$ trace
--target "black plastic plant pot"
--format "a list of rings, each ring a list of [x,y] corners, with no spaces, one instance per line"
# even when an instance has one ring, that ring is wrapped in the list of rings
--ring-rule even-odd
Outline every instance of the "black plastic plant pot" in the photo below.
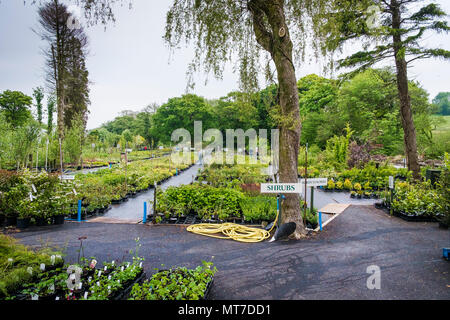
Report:
[[[30,220],[32,220],[29,218],[18,218],[17,221],[17,228],[22,229],[28,228],[30,224]]]
[[[17,217],[6,217],[5,222],[5,223],[7,227],[10,226],[15,226],[17,223]]]
[[[442,221],[439,221],[439,228],[446,229],[450,228],[449,227],[449,225]]]
[[[64,224],[65,220],[65,216],[63,215],[57,215],[59,216],[54,216],[53,223],[56,225],[60,225]]]
[[[46,226],[48,223],[47,219],[45,218],[35,218],[36,225],[39,226]]]

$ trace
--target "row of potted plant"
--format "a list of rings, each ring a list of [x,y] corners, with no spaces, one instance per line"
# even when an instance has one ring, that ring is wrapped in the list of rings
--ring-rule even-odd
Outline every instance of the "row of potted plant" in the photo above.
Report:
[[[26,169],[21,172],[0,171],[0,225],[6,222],[6,225],[17,225],[25,229],[32,221],[38,225],[45,225],[51,223],[60,224],[64,222],[64,216],[68,214],[77,194],[76,187],[72,182],[61,182],[59,176],[42,171],[38,173]]]
[[[396,182],[395,187],[392,194],[387,191],[382,193],[383,201],[374,205],[381,209],[386,209],[386,211],[407,221],[438,221],[440,226],[446,228],[450,227],[450,158],[447,152],[445,158],[445,165],[442,169],[441,175],[436,184],[432,184],[430,180],[422,182]]]
[[[169,187],[166,191],[158,190],[157,196],[156,209],[157,214],[156,221],[161,222],[164,218],[172,220],[182,219],[189,215],[195,215],[197,219],[206,222],[222,222],[226,221],[260,223],[273,221],[276,217],[276,196],[260,194],[259,181],[265,181],[267,176],[261,170],[263,166],[250,166],[250,170],[246,170],[244,165],[214,165],[204,168],[200,175],[201,182],[177,187]],[[317,217],[312,214],[306,214],[303,219],[311,225],[317,225]],[[229,181],[220,177],[226,177],[230,174],[233,180]]]
[[[63,300],[194,300],[206,298],[213,282],[214,276],[217,270],[212,263],[203,261],[201,266],[194,269],[190,269],[183,267],[167,270],[160,270],[147,280],[143,267],[143,258],[138,255],[140,245],[139,238],[135,239],[136,243],[136,249],[129,252],[133,254],[132,262],[104,262],[101,268],[93,256],[89,259],[81,258],[77,264],[65,265],[61,255],[56,255],[50,251],[34,252],[7,236],[0,235],[0,266],[4,271],[0,276],[0,300],[42,300],[46,301]]]
[[[202,265],[194,269],[189,269],[185,267],[181,267],[158,271],[149,279],[144,281],[142,284],[136,282],[131,291],[128,300],[200,300],[207,299],[208,294],[212,285],[217,268],[210,262],[202,261]]]
[[[14,238],[1,234],[0,235],[0,299],[6,299],[21,288],[24,283],[36,282],[44,272],[49,272],[63,266],[63,259],[61,253],[47,248],[36,250],[32,250],[25,246],[17,242]]]
[[[243,184],[247,184],[262,183],[266,182],[269,177],[265,171],[266,166],[259,164],[233,165],[229,164],[215,164],[205,167],[203,170],[198,176],[197,180],[215,187],[221,187],[238,188]]]
[[[442,200],[438,191],[438,190],[431,188],[431,181],[419,182],[421,183],[411,184],[406,182],[396,183],[393,201],[391,204],[393,210],[402,214],[409,216],[423,216],[432,217],[443,214],[445,212],[441,212],[441,208],[440,203]]]
[[[363,169],[354,168],[337,173],[335,172],[327,174],[328,184],[324,189],[326,190],[339,191],[373,191],[384,190],[388,185],[390,176],[396,177],[397,180],[410,181],[412,176],[408,170],[403,168],[395,168],[391,166],[377,166],[372,163],[368,163]]]
[[[93,173],[85,174],[80,174],[76,176],[76,183],[79,187],[79,198],[82,199],[82,204],[86,209],[87,213],[91,213],[104,211],[108,208],[110,204],[116,204],[135,196],[140,192],[153,188],[155,182],[159,184],[173,176],[189,168],[192,165],[183,163],[175,165],[170,162],[168,157],[158,159],[137,161],[128,164],[126,169],[124,164],[108,169],[104,169]]]

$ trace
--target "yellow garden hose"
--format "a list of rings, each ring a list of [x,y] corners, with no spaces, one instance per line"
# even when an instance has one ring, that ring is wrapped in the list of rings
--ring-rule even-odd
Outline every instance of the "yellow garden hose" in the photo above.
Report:
[[[263,241],[270,238],[271,232],[275,226],[277,222],[278,218],[278,211],[277,215],[272,227],[269,231],[264,229],[249,227],[233,223],[213,224],[197,224],[187,227],[187,231],[197,234],[221,239],[231,239],[237,241],[250,243],[254,243]]]

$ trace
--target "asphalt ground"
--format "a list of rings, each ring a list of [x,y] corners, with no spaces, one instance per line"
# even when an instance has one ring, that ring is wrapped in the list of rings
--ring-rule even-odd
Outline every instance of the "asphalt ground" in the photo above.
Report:
[[[52,245],[64,249],[66,262],[75,263],[78,259],[80,243],[78,237],[88,237],[83,242],[84,257],[96,257],[99,262],[115,260],[131,260],[130,250],[136,247],[136,238],[140,237],[139,255],[145,258],[144,267],[148,276],[155,272],[154,268],[167,268],[179,266],[196,267],[203,261],[213,261],[218,270],[210,298],[239,300],[256,299],[317,299],[321,300],[328,299],[450,299],[450,263],[442,258],[442,247],[450,247],[450,231],[439,228],[437,223],[423,223],[407,222],[395,217],[391,217],[372,206],[358,206],[352,205],[327,225],[323,232],[317,233],[298,241],[290,240],[271,243],[265,242],[253,244],[211,238],[189,233],[182,226],[153,226],[138,224],[76,223],[68,222],[61,226],[35,227],[12,235],[22,243],[34,247]],[[380,289],[368,289],[367,281],[372,274],[367,272],[368,266],[378,266],[380,270]]]

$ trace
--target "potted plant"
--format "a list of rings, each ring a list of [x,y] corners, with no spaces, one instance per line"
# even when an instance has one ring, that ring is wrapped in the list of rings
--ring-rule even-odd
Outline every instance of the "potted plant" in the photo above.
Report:
[[[345,179],[343,186],[347,191],[351,191],[352,189],[352,184],[350,180],[349,179]]]
[[[31,217],[35,211],[35,207],[34,203],[28,200],[22,200],[20,203],[19,212],[17,218],[17,228],[22,229],[28,228],[30,224]]]

